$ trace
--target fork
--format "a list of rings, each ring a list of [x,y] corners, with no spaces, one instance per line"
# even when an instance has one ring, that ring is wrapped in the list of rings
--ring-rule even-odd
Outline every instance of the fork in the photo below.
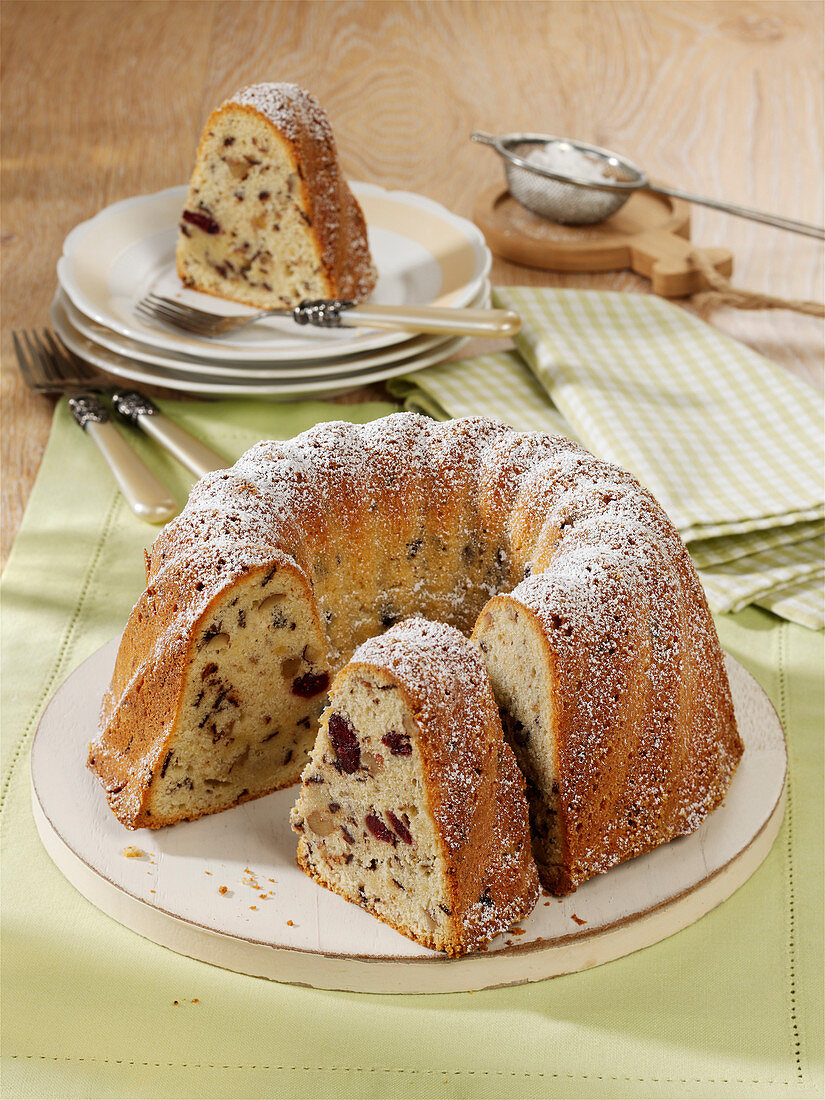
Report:
[[[521,317],[514,311],[494,309],[466,309],[426,306],[357,305],[351,301],[340,299],[305,300],[293,308],[260,310],[250,315],[236,316],[223,316],[200,310],[183,303],[149,293],[134,308],[143,319],[156,320],[202,337],[223,336],[237,331],[268,317],[291,317],[297,324],[328,328],[347,326],[366,326],[422,333],[500,338],[515,335],[521,328]]]
[[[80,384],[67,382],[58,375],[53,354],[35,332],[12,333],[13,342],[21,375],[27,386],[38,393],[67,393],[70,411],[76,421],[92,439],[105,459],[117,483],[133,512],[142,520],[156,524],[165,523],[177,513],[178,507],[174,499],[114,426],[106,409],[89,388],[84,389]]]
[[[227,464],[223,458],[162,413],[150,398],[136,390],[117,387],[75,353],[70,350],[46,328],[42,333],[49,350],[48,365],[55,381],[67,388],[78,387],[104,393],[109,396],[116,411],[125,419],[139,427],[163,447],[178,461],[199,478],[210,472],[226,468]]]

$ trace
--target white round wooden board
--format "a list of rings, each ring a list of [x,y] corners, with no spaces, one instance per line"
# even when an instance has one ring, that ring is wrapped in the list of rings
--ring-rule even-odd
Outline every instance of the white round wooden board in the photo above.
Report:
[[[745,753],[723,805],[695,832],[593,878],[564,900],[541,896],[532,915],[490,943],[487,950],[453,960],[419,946],[307,878],[295,864],[296,839],[288,824],[288,811],[298,792],[293,787],[217,815],[155,831],[128,831],[112,816],[98,781],[85,766],[88,743],[96,728],[100,699],[110,680],[118,643],[115,639],[95,653],[61,686],[45,712],[34,740],[31,759],[32,799],[37,828],[48,853],[70,882],[98,908],[134,931],[181,954],[243,973],[321,988],[384,993],[459,992],[534,981],[595,966],[657,942],[687,926],[730,896],[758,868],[774,841],[783,817],[787,756],[782,726],[763,690],[734,659],[726,658]],[[130,846],[143,851],[137,859],[123,855]]]

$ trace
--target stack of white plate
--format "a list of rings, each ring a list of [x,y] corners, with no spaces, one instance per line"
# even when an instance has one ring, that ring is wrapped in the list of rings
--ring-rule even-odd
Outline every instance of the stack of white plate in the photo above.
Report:
[[[81,357],[116,378],[200,394],[227,396],[259,395],[287,399],[340,392],[418,370],[448,358],[465,342],[463,338],[414,334],[364,328],[315,329],[287,318],[269,319],[225,338],[208,340],[144,321],[134,309],[149,291],[221,315],[250,313],[246,307],[185,289],[176,275],[174,252],[186,187],[177,187],[151,195],[123,200],[76,227],[67,237],[58,267],[59,287],[50,312],[53,326],[66,345]],[[491,255],[478,228],[434,202],[416,194],[385,190],[374,185],[352,184],[367,219],[370,246],[379,277],[371,303],[474,307],[489,306]]]

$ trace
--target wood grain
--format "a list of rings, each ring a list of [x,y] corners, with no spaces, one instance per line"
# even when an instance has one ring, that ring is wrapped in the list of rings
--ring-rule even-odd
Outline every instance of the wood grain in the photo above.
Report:
[[[330,114],[346,172],[353,178],[423,193],[468,217],[478,194],[498,181],[501,168],[492,152],[468,142],[470,131],[534,130],[570,136],[623,151],[657,177],[703,193],[813,222],[823,221],[821,3],[681,0],[677,2],[358,2],[94,2],[5,0],[2,6],[2,387],[3,415],[2,561],[9,554],[48,434],[53,401],[27,393],[17,378],[9,336],[13,329],[46,324],[62,240],[74,224],[119,199],[186,181],[202,122],[212,107],[245,82],[291,79],[313,90]],[[793,298],[823,300],[823,250],[817,242],[698,207],[693,210],[693,241],[730,248],[735,256],[734,284]],[[822,322],[778,310],[760,314],[719,311],[712,322],[807,381],[822,387]],[[551,274],[496,260],[493,283],[647,290],[646,282],[631,273]]]

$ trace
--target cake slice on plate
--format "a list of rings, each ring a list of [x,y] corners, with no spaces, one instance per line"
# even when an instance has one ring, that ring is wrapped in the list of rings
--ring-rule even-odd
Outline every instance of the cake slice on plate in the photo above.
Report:
[[[297,862],[310,877],[365,909],[415,941],[453,956],[474,950],[532,910],[538,895],[538,878],[531,854],[524,783],[504,737],[482,658],[455,628],[412,618],[363,644],[336,678],[291,822],[300,837]]]
[[[340,170],[334,137],[326,114],[314,97],[294,84],[268,83],[245,87],[210,115],[202,135],[181,223],[177,251],[177,272],[186,287],[264,309],[293,307],[305,299],[330,298],[361,300],[369,295],[377,281],[368,246],[365,219]]]

